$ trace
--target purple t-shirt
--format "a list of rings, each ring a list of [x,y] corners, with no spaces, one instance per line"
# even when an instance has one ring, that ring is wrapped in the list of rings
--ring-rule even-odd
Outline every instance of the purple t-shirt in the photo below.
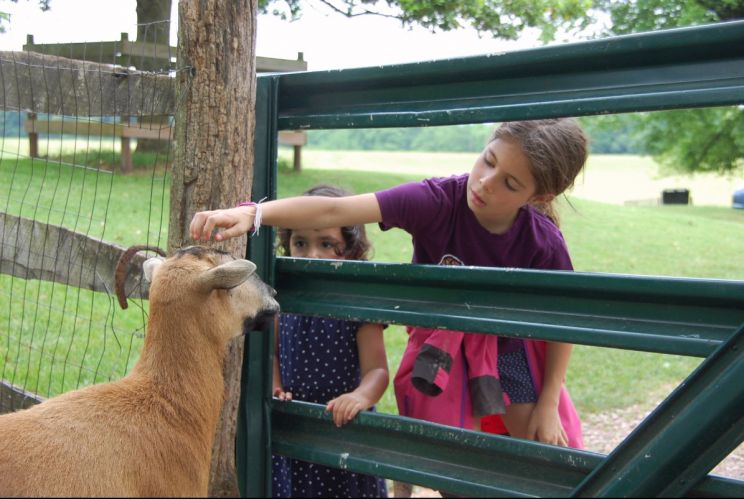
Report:
[[[468,174],[443,178],[435,178],[405,184],[375,193],[382,213],[381,230],[397,227],[405,230],[412,235],[414,250],[412,263],[563,270],[573,270],[572,265],[564,239],[558,227],[544,215],[529,206],[521,208],[511,228],[505,234],[492,234],[481,225],[467,205],[466,191]]]

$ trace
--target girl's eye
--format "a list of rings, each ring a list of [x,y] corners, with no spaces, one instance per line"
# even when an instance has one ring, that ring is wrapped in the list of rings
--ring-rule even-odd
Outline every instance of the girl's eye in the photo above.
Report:
[[[322,244],[323,249],[326,250],[335,250],[337,245],[335,243],[327,241],[324,241]]]
[[[489,157],[484,155],[484,161],[486,164],[488,166],[493,168],[494,166],[494,165],[493,161],[489,160]]]
[[[511,180],[507,178],[506,180],[505,178],[505,184],[508,190],[513,191],[511,192],[516,192],[517,190],[516,186],[513,185]]]
[[[301,240],[297,240],[299,241],[295,241],[293,244],[294,247],[299,249],[305,247],[305,242]]]

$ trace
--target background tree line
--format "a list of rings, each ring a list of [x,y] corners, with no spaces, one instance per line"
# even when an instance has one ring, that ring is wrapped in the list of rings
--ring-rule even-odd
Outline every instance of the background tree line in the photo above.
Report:
[[[481,152],[496,124],[477,124],[434,127],[380,129],[330,130],[308,130],[308,148],[326,150],[366,150],[446,152]],[[645,154],[647,151],[631,119],[612,119],[611,124],[606,116],[580,118],[580,122],[591,138],[591,152],[597,154]]]
[[[609,36],[744,19],[744,0],[517,0],[462,0],[446,2],[436,0],[258,0],[258,10],[289,18],[298,18],[309,3],[320,4],[332,12],[349,17],[372,15],[397,18],[405,26],[420,25],[435,31],[445,31],[466,27],[485,35],[508,40],[518,39],[528,29],[538,29],[543,42]],[[682,171],[712,171],[725,174],[740,171],[744,162],[744,101],[737,107],[696,109],[614,116],[594,122],[587,120],[582,121],[592,137],[594,153],[649,153],[663,166]],[[380,130],[359,132],[329,131],[311,133],[311,147],[341,149],[447,150],[451,151],[478,150],[484,142],[478,131],[470,133],[456,128],[446,131],[431,128],[418,131]],[[167,18],[170,12],[171,0],[137,0],[137,18],[143,30],[149,22]],[[167,40],[167,33],[150,34],[147,41]],[[37,0],[42,10],[48,10],[53,3],[49,0]],[[0,30],[9,19],[0,12]],[[138,29],[138,40],[145,35]]]
[[[360,150],[446,152],[478,152],[482,150],[495,124],[475,124],[436,127],[402,128],[315,130],[308,131],[308,148],[324,150]],[[598,116],[579,118],[583,126],[591,138],[591,152],[598,154],[643,154],[647,152],[640,138],[634,122],[626,118],[627,123],[623,123],[620,119]],[[0,113],[0,136],[6,137],[27,138],[23,124],[28,116],[25,112],[6,111]],[[37,114],[40,121],[48,118],[74,120],[76,117],[66,117]],[[116,122],[115,117],[100,117],[102,122]]]

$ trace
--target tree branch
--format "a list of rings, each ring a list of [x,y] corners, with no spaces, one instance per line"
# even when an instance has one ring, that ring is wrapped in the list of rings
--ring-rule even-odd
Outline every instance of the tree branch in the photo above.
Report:
[[[737,123],[738,116],[735,114],[730,114],[722,125],[718,127],[718,132],[708,138],[708,139],[702,148],[700,153],[697,158],[696,164],[702,164],[709,152],[715,144],[725,136],[730,136]]]
[[[352,9],[344,10],[333,4],[330,0],[320,0],[321,3],[327,6],[334,11],[349,18],[356,17],[364,15],[374,15],[387,18],[402,20],[400,15],[387,14],[380,12],[365,9],[361,11],[356,12],[352,12]]]

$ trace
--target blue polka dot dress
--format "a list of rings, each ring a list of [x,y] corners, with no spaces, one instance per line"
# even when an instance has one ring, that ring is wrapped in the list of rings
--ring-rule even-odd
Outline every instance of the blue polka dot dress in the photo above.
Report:
[[[279,356],[282,384],[285,391],[292,393],[293,399],[323,404],[344,393],[350,392],[358,387],[361,379],[356,335],[362,323],[337,319],[314,317],[292,314],[281,314],[279,332]],[[384,479],[337,469],[276,455],[273,458],[273,475],[272,488],[274,497],[387,497]]]

